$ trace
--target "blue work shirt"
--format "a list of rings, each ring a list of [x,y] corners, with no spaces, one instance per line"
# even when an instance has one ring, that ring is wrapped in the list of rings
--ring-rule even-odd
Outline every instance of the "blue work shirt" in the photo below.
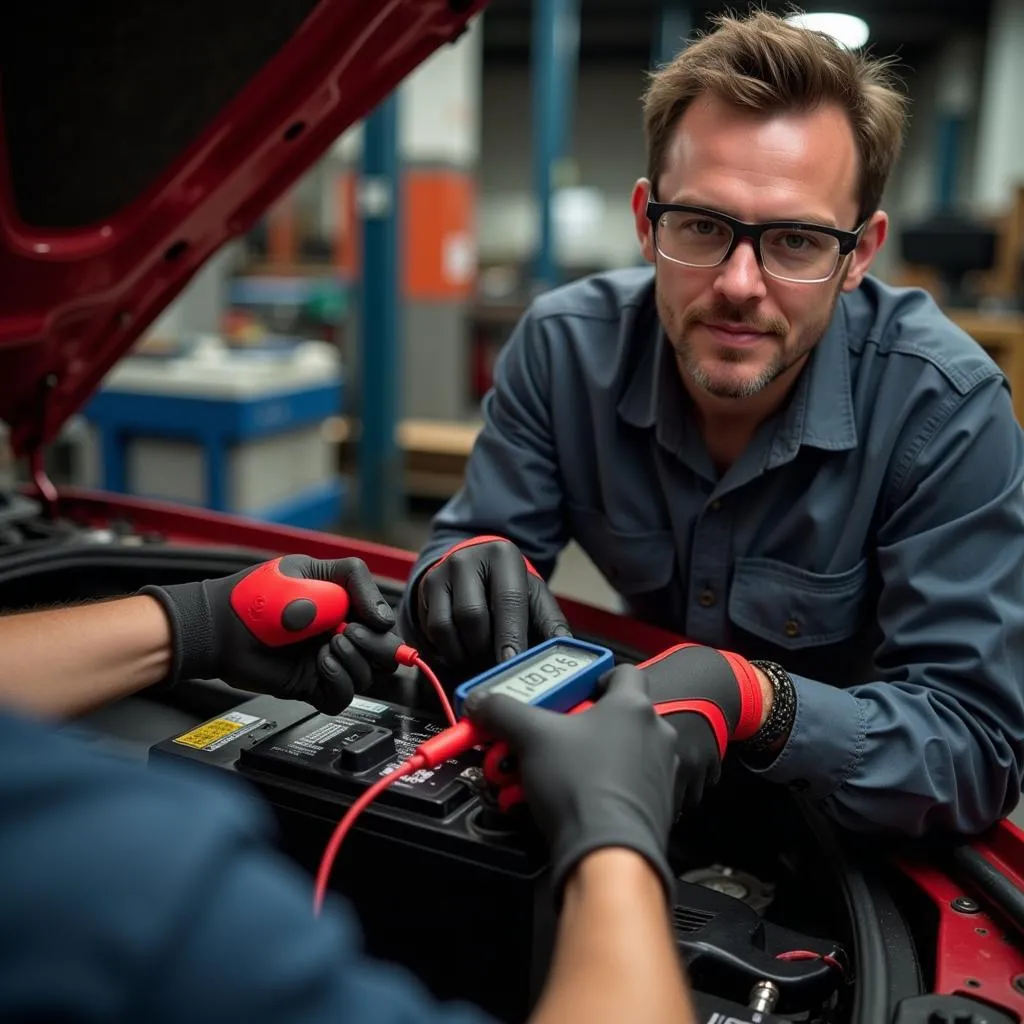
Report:
[[[499,534],[513,540],[546,578],[570,538],[581,545],[635,616],[700,642],[780,663],[794,678],[798,701],[789,741],[762,775],[801,791],[845,827],[919,834],[934,826],[975,833],[1011,810],[1019,799],[1024,746],[1024,447],[1004,376],[994,362],[920,290],[895,289],[872,278],[839,299],[829,326],[799,377],[787,404],[761,426],[742,456],[721,476],[714,467],[657,316],[650,268],[596,274],[534,300],[497,360],[493,388],[483,401],[484,425],[469,460],[463,488],[439,513],[410,581],[452,544],[472,535]],[[416,632],[405,606],[401,628]]]
[[[328,906],[320,919],[313,918],[311,880],[274,851],[269,841],[270,817],[243,789],[129,764],[41,726],[0,713],[0,1021],[59,1021],[63,1024],[133,1024],[250,1022],[260,1024],[483,1024],[485,1017],[470,1007],[440,1006],[401,970],[366,960],[360,952],[356,927],[340,906]]]

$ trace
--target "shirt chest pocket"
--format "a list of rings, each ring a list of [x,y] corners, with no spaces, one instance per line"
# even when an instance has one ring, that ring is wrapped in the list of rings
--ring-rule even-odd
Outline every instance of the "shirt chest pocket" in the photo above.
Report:
[[[788,651],[797,651],[841,644],[863,632],[868,590],[868,565],[865,559],[847,571],[834,574],[818,574],[771,559],[759,558],[737,559],[729,599],[729,617],[736,626],[760,640]]]

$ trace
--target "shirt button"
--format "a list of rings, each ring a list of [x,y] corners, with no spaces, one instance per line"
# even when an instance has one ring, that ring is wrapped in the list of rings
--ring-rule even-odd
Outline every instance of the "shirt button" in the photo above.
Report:
[[[784,631],[787,637],[794,638],[800,634],[800,624],[794,619],[788,619],[784,626]]]
[[[713,511],[720,511],[722,503],[720,499],[716,499],[710,503],[710,509]]]
[[[707,608],[713,606],[716,601],[716,596],[714,591],[710,588],[704,588],[699,595],[699,602],[701,606]]]

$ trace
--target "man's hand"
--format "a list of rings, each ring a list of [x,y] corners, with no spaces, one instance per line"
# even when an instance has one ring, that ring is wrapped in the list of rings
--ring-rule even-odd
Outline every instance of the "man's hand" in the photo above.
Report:
[[[456,544],[421,576],[416,597],[417,621],[426,640],[448,666],[477,671],[513,657],[533,645],[556,636],[571,636],[567,623],[547,585],[514,544],[502,538],[484,536]]]
[[[141,591],[159,600],[171,623],[173,651],[171,682],[184,678],[219,678],[239,688],[307,702],[326,714],[338,714],[348,706],[355,693],[367,688],[374,674],[368,659],[343,635],[332,638],[327,633],[286,646],[268,646],[242,620],[231,605],[234,589],[261,566],[254,566],[228,577],[163,587],[146,587]],[[347,619],[382,633],[394,626],[394,614],[378,589],[365,563],[358,559],[320,560],[293,554],[286,557],[289,578],[336,584],[347,592],[349,603]]]
[[[674,731],[653,712],[646,678],[633,666],[621,666],[611,672],[606,690],[595,706],[579,714],[564,715],[526,705],[501,694],[470,696],[466,711],[471,720],[493,738],[507,742],[516,758],[524,795],[551,848],[552,871],[556,894],[584,856],[601,848],[629,848],[642,855],[659,874],[669,897],[674,881],[666,859],[667,838],[674,816],[673,790],[678,761]]]
[[[652,700],[675,731],[679,758],[678,795],[681,806],[695,806],[720,777],[721,763],[730,741],[748,738],[762,725],[767,714],[761,675],[753,665],[737,655],[696,644],[683,644],[638,666],[647,680]]]

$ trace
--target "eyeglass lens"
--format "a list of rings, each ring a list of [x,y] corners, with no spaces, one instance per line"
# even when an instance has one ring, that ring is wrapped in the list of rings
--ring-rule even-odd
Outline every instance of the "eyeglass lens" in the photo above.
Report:
[[[811,281],[827,278],[832,274],[838,258],[839,242],[833,235],[811,229],[776,228],[763,232],[760,243],[762,263],[769,274],[788,280]],[[665,258],[691,266],[707,268],[716,266],[722,261],[732,242],[733,232],[727,224],[710,217],[682,211],[669,211],[659,219],[657,234],[658,249]]]

